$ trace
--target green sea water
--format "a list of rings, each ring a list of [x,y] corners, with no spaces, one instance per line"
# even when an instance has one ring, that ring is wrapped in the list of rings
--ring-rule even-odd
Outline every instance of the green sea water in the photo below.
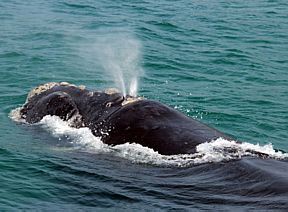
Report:
[[[165,201],[157,190],[147,188],[143,193],[144,200],[130,198],[128,187],[130,178],[140,179],[136,171],[123,181],[125,185],[111,184],[110,181],[123,177],[125,167],[133,166],[129,161],[123,160],[117,164],[110,156],[81,154],[57,148],[58,140],[41,128],[19,124],[9,118],[10,111],[24,103],[28,92],[39,84],[54,81],[65,81],[79,85],[82,84],[91,89],[104,89],[108,87],[119,87],[114,78],[116,72],[107,70],[112,67],[124,67],[121,71],[127,74],[126,80],[135,74],[139,75],[138,88],[138,95],[157,100],[222,131],[238,140],[263,145],[271,143],[275,149],[288,150],[288,4],[285,0],[223,1],[170,1],[166,0],[154,1],[94,1],[90,0],[72,1],[68,0],[32,1],[7,0],[0,2],[0,184],[0,210],[9,211],[35,209],[51,211],[56,210],[91,210],[105,208],[126,210],[177,209],[189,203]],[[137,54],[137,58],[130,63],[125,65],[122,57],[115,57],[124,50],[127,57]],[[139,170],[150,173],[149,167],[136,165],[131,170]],[[102,57],[112,43],[112,58]],[[114,169],[116,165],[122,168],[111,177],[110,171]],[[205,201],[200,203],[196,201],[200,209],[212,209],[204,207]],[[93,167],[94,160],[100,161],[97,167]],[[131,188],[135,197],[138,188]],[[131,41],[138,44],[130,46]]]

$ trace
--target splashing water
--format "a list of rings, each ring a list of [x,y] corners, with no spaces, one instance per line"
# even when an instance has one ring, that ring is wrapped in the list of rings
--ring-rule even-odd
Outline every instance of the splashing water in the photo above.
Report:
[[[100,65],[103,70],[105,75],[113,80],[117,88],[121,89],[124,96],[128,94],[132,96],[136,96],[138,89],[138,83],[139,77],[144,73],[140,65],[139,65],[141,57],[141,45],[140,41],[136,39],[137,38],[130,33],[116,32],[105,32],[99,33],[92,44],[93,45],[86,46],[85,52],[89,54],[84,57],[90,57],[90,59],[97,62],[97,65]]]
[[[146,163],[155,165],[185,167],[198,164],[233,160],[241,158],[245,156],[253,156],[257,157],[260,155],[255,153],[262,153],[267,155],[267,157],[278,159],[288,159],[288,153],[284,153],[275,150],[271,144],[261,146],[244,142],[242,143],[238,143],[234,141],[229,141],[222,138],[217,139],[217,140],[201,144],[196,147],[197,152],[193,154],[171,155],[162,155],[150,148],[141,146],[140,144],[132,143],[126,143],[121,145],[111,146],[103,143],[100,137],[95,137],[92,133],[89,128],[85,127],[77,129],[69,126],[69,122],[61,120],[61,118],[54,116],[50,116],[46,116],[40,121],[39,125],[53,134],[57,138],[65,137],[70,139],[66,142],[71,142],[75,148],[92,153],[106,153],[127,159],[136,163]],[[18,110],[12,110],[9,116],[14,120],[20,122],[24,120],[19,119]]]
[[[245,142],[241,143],[238,143],[234,141],[229,141],[222,138],[209,142],[203,143],[197,146],[196,147],[196,153],[192,154],[172,155],[162,155],[152,149],[140,145],[135,143],[127,143],[114,146],[110,146],[102,142],[100,137],[95,137],[89,128],[85,127],[79,128],[74,128],[70,126],[69,121],[63,121],[60,117],[47,115],[38,124],[53,134],[56,137],[60,139],[63,137],[69,138],[69,142],[73,145],[75,149],[80,149],[92,153],[107,153],[130,160],[137,163],[145,163],[163,166],[172,166],[185,167],[198,164],[233,160],[241,158],[245,156],[253,156],[257,157],[262,154],[266,154],[266,157],[277,159],[288,159],[288,153],[284,153],[273,148],[272,144],[269,144],[262,146]],[[16,108],[10,112],[10,118],[17,122],[25,122],[19,114],[20,108]]]

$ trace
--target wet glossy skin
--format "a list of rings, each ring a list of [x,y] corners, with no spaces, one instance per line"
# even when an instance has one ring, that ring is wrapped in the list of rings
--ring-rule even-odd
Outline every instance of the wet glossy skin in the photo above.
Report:
[[[121,93],[108,93],[96,91],[92,92],[88,90],[74,86],[66,85],[58,85],[30,98],[21,111],[22,116],[28,123],[35,123],[39,121],[46,115],[56,115],[60,117],[64,120],[70,120],[72,126],[79,127],[85,126],[90,128],[95,136],[100,136],[103,142],[112,145],[122,144],[127,142],[132,143],[138,143],[142,145],[153,149],[164,155],[194,153],[197,145],[201,143],[206,142],[222,137],[230,139],[228,136],[208,126],[188,117],[181,113],[156,101],[146,100],[140,100],[129,103],[124,102],[128,100],[122,96]]]

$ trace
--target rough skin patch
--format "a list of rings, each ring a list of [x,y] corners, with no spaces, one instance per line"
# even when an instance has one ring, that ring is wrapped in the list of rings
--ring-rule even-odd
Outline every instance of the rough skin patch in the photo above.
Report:
[[[115,94],[116,93],[120,93],[120,91],[116,88],[109,88],[107,89],[103,92],[109,95]]]
[[[122,106],[135,102],[146,99],[142,97],[128,97],[122,102]]]
[[[50,82],[48,83],[47,83],[40,85],[37,87],[31,90],[28,95],[26,101],[26,103],[34,96],[38,95],[54,87],[55,86],[70,86],[77,87],[82,90],[86,89],[84,85],[77,86],[73,84],[71,84],[67,82],[59,82],[61,83],[54,82]]]

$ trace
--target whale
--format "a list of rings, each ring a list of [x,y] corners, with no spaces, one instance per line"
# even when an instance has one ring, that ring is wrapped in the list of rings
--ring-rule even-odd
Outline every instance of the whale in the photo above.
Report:
[[[232,140],[232,138],[216,129],[186,115],[160,102],[140,97],[125,96],[116,89],[96,90],[92,90],[88,89],[84,86],[77,86],[73,84],[65,82],[49,82],[36,87],[29,92],[26,101],[20,111],[20,115],[26,122],[31,124],[39,122],[47,115],[60,117],[63,120],[68,122],[70,126],[77,128],[88,127],[94,135],[101,138],[102,142],[112,146],[127,143],[136,143],[154,150],[163,155],[190,154],[195,153],[197,145],[215,140],[221,138]]]

